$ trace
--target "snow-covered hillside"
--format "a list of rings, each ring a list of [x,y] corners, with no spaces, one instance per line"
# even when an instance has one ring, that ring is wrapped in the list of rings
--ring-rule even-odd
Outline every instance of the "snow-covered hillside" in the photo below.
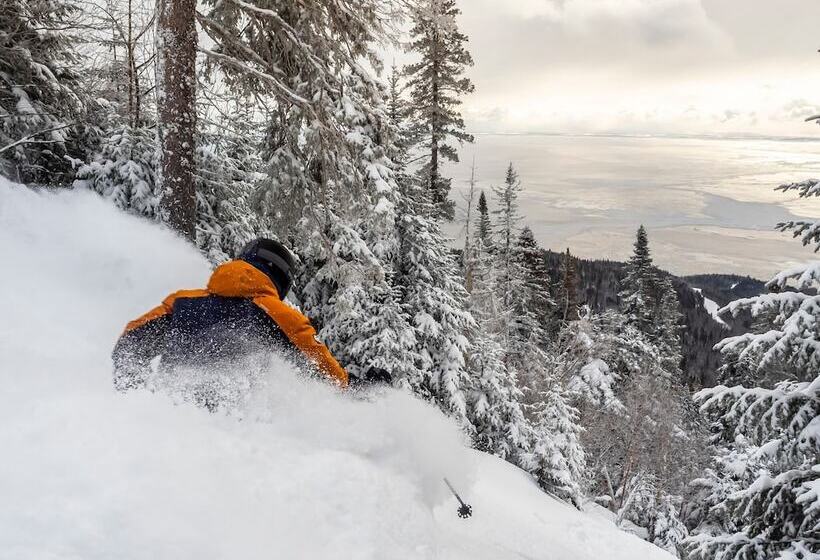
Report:
[[[720,315],[719,310],[721,306],[714,301],[704,296],[701,288],[691,288],[703,297],[703,307],[712,317],[718,324],[728,329],[729,327]]]
[[[36,193],[0,180],[0,253],[4,263],[0,289],[0,557],[19,559],[173,559],[336,558],[605,559],[643,560],[670,558],[666,553],[618,529],[599,516],[582,513],[541,493],[525,473],[495,458],[467,449],[456,426],[430,406],[395,390],[358,398],[299,376],[285,363],[272,366],[232,414],[212,414],[164,395],[141,392],[120,395],[111,388],[109,352],[124,323],[157,303],[171,290],[203,285],[209,267],[196,251],[164,229],[116,211],[94,195],[82,192]],[[472,519],[460,520],[441,478],[446,474],[475,508]]]

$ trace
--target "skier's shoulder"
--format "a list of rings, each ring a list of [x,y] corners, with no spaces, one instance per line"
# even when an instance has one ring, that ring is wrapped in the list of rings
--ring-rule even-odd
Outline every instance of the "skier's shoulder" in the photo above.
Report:
[[[182,299],[206,297],[212,294],[206,289],[183,289],[172,293],[163,300],[162,305],[169,313],[173,308],[174,304],[178,299]]]

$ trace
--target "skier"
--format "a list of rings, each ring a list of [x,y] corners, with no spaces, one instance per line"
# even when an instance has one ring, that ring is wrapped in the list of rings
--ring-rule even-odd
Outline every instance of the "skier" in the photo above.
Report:
[[[157,307],[127,325],[113,351],[115,388],[123,390],[144,386],[153,360],[160,356],[160,365],[165,371],[180,367],[197,367],[226,364],[253,352],[275,350],[282,351],[314,367],[332,382],[342,387],[348,386],[348,375],[325,346],[315,338],[316,332],[304,315],[283,301],[292,285],[293,257],[288,249],[276,241],[260,238],[246,245],[236,259],[214,269],[206,289],[182,290],[171,294]]]

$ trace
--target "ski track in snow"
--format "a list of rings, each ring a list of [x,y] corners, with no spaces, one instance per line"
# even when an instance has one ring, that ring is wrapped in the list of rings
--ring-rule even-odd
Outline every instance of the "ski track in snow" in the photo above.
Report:
[[[0,497],[0,559],[260,559],[265,558],[440,559],[660,560],[670,555],[616,528],[608,520],[576,510],[541,493],[528,475],[503,461],[466,448],[458,428],[431,406],[393,389],[364,397],[342,394],[323,383],[302,378],[286,362],[275,360],[231,414],[212,414],[162,393],[134,392],[119,395],[111,388],[109,352],[123,325],[178,288],[202,286],[209,267],[193,248],[166,230],[120,212],[87,192],[36,193],[0,179],[0,252],[8,266],[0,281],[0,306],[4,318],[0,333]],[[457,505],[440,479],[445,474],[475,510],[472,518],[463,521],[455,515]]]

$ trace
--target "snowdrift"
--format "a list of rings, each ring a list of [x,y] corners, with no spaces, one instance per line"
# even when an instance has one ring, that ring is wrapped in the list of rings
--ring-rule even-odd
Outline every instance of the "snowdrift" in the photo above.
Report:
[[[163,393],[134,392],[119,395],[111,387],[109,352],[123,325],[177,288],[203,286],[210,269],[195,250],[166,230],[115,210],[93,194],[82,192],[37,193],[0,179],[0,318],[0,558],[29,559],[175,558],[180,559],[333,558],[463,558],[638,559],[669,558],[665,553],[597,517],[585,515],[540,493],[528,476],[502,461],[468,450],[457,427],[429,405],[394,390],[357,398],[301,376],[287,363],[275,360],[234,412],[212,414]],[[456,505],[441,481],[446,474],[474,506],[474,518],[462,521],[455,516]]]

